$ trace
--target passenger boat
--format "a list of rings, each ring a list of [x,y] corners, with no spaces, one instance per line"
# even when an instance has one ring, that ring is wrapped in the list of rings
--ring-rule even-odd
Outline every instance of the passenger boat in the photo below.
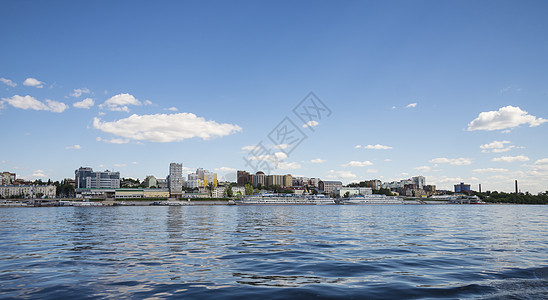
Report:
[[[259,194],[247,196],[242,199],[234,200],[234,204],[239,205],[332,205],[336,204],[335,199],[321,195],[308,195],[302,196],[291,194]]]
[[[353,196],[347,199],[342,199],[340,204],[404,204],[403,200],[395,196],[378,195],[375,194],[371,195],[361,195]]]

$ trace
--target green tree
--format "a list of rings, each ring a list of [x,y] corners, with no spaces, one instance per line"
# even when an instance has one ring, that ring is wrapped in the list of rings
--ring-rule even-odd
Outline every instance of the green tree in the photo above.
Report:
[[[245,194],[248,195],[252,195],[254,194],[254,190],[252,185],[248,183],[249,184],[245,184],[244,189],[245,187]]]
[[[225,192],[227,197],[233,197],[234,195],[232,188],[233,187],[229,185],[226,189]]]
[[[344,194],[344,198],[349,198],[350,194],[350,192],[348,191]]]

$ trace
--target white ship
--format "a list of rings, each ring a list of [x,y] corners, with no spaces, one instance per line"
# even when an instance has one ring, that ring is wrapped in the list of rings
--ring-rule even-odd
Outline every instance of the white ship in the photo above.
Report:
[[[233,201],[237,205],[331,205],[336,204],[335,199],[331,198],[321,195],[313,195],[301,196],[290,194],[259,194],[247,196],[242,199]]]
[[[372,194],[374,195],[361,195],[353,196],[347,199],[342,199],[340,204],[403,204],[403,200],[395,196],[391,196]]]

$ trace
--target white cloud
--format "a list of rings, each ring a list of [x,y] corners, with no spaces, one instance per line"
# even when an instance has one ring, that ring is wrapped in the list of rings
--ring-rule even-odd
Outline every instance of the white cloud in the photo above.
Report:
[[[105,101],[103,104],[99,105],[100,108],[105,108],[111,111],[118,111],[129,112],[129,105],[139,106],[143,104],[132,95],[127,93],[122,93],[124,94],[119,94],[112,97]]]
[[[132,115],[130,117],[111,122],[103,121],[96,117],[93,122],[93,127],[107,133],[113,134],[117,136],[141,141],[160,142],[165,142],[182,141],[186,139],[197,137],[206,140],[217,137],[221,137],[241,131],[243,129],[237,125],[225,123],[221,124],[214,121],[208,121],[191,113],[180,113],[176,114]]]
[[[488,173],[495,172],[499,173],[506,172],[510,171],[508,169],[500,168],[484,168],[482,169],[474,169],[473,172],[480,173]]]
[[[390,162],[393,160],[388,158],[383,160],[386,162]]]
[[[1,99],[14,107],[26,110],[29,109],[41,111],[40,110],[55,112],[59,113],[62,112],[68,108],[68,106],[61,102],[50,100],[46,100],[46,103],[41,102],[30,95],[24,96],[15,95],[10,98],[3,98]]]
[[[70,94],[70,96],[75,97],[79,97],[83,94],[87,94],[90,93],[90,90],[86,88],[82,88],[84,89],[75,89],[74,88],[73,93]]]
[[[500,108],[498,111],[481,112],[478,117],[468,124],[468,131],[483,130],[491,131],[496,130],[510,129],[524,124],[529,124],[529,127],[536,127],[548,121],[548,120],[542,118],[538,118],[529,114],[526,111],[522,110],[519,107],[508,106]]]
[[[420,167],[416,167],[413,169],[423,172],[427,172],[431,171],[431,167],[429,166],[418,166]]]
[[[354,174],[348,171],[340,171],[330,170],[326,176],[326,178],[331,179],[341,179],[339,178],[347,179],[351,179],[356,178],[358,177]]]
[[[49,109],[49,111],[60,113],[69,108],[69,106],[61,102],[46,99],[46,102]]]
[[[90,109],[94,104],[95,103],[93,99],[91,98],[87,98],[83,100],[75,103],[72,105],[77,108],[88,109]]]
[[[447,163],[451,165],[470,165],[471,163],[471,159],[467,158],[436,158],[429,161],[432,163]]]
[[[248,146],[244,146],[240,149],[247,151],[256,151],[260,149],[261,147],[257,145],[246,145]]]
[[[152,105],[153,104],[152,101],[148,100],[145,100],[144,103],[144,105]]]
[[[378,144],[374,145],[367,145],[362,147],[365,149],[381,150],[385,150],[392,149],[392,147],[391,146],[387,146]]]
[[[310,163],[319,164],[326,162],[326,160],[318,158],[316,159],[314,159],[310,160]]]
[[[417,106],[417,103],[411,103],[407,105],[406,108],[413,108]]]
[[[362,161],[364,162],[356,161],[351,161],[347,163],[340,166],[347,167],[363,167],[373,165],[373,163],[369,161]]]
[[[362,147],[362,145],[357,145],[353,148],[358,149]]]
[[[43,170],[34,170],[32,175],[33,177],[46,178],[47,176]]]
[[[367,172],[370,173],[377,173],[380,172],[376,169],[368,169]]]
[[[280,145],[275,145],[274,148],[278,149],[283,150],[289,147],[291,145],[287,144],[278,144]]]
[[[310,121],[302,125],[303,128],[311,127],[315,127],[315,126],[319,125],[319,122],[315,121],[311,120],[313,121]]]
[[[493,158],[492,161],[497,162],[522,162],[531,160],[526,156],[522,155],[518,155],[520,156],[504,156],[496,158]]]
[[[300,169],[301,167],[301,165],[299,163],[295,162],[280,162],[276,165],[276,169],[283,170],[291,170]]]
[[[533,164],[538,165],[548,165],[548,158],[542,158],[544,159],[540,159],[534,162],[536,163]]]
[[[492,142],[487,144],[481,145],[480,146],[481,149],[494,149],[503,148],[505,147],[505,143],[506,144],[512,143],[509,141],[494,141]]]
[[[130,140],[128,139],[113,138],[109,139],[102,139],[101,137],[97,137],[96,140],[101,142],[113,144],[125,144],[130,142]]]
[[[396,106],[392,106],[391,109],[396,109]]]
[[[114,167],[120,168],[121,167],[125,167],[128,165],[123,163],[121,164],[114,164]]]
[[[28,86],[32,86],[38,88],[42,88],[45,83],[38,80],[34,78],[27,78],[23,83],[23,85]]]
[[[222,166],[224,167],[216,168],[215,167],[214,171],[219,172],[224,172],[222,173],[230,172],[234,172],[237,170],[234,168],[226,167]]]
[[[485,145],[480,145],[481,150],[482,149],[481,153],[491,153],[489,152],[497,153],[506,152],[514,148],[516,148],[516,146],[512,145],[510,145],[506,147],[506,144],[512,143],[509,141],[493,141],[492,143],[484,144]]]
[[[0,82],[1,82],[11,87],[13,87],[17,86],[17,83],[13,82],[13,81],[2,77],[1,79],[0,77]]]
[[[68,146],[64,148],[66,149],[69,150],[80,150],[82,147],[80,145],[76,144],[72,146]]]
[[[172,111],[177,111],[179,110],[175,107],[169,107],[171,108],[167,108],[167,110]]]

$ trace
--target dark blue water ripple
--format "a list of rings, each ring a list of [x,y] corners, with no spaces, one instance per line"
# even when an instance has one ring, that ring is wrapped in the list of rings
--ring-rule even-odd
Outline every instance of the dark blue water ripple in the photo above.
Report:
[[[388,205],[383,206],[251,206],[151,207],[96,207],[18,208],[0,209],[0,298],[81,299],[113,298],[130,299],[153,298],[220,298],[224,299],[243,298],[279,299],[304,298],[333,299],[416,299],[462,298],[489,299],[548,299],[548,206],[416,206]]]

